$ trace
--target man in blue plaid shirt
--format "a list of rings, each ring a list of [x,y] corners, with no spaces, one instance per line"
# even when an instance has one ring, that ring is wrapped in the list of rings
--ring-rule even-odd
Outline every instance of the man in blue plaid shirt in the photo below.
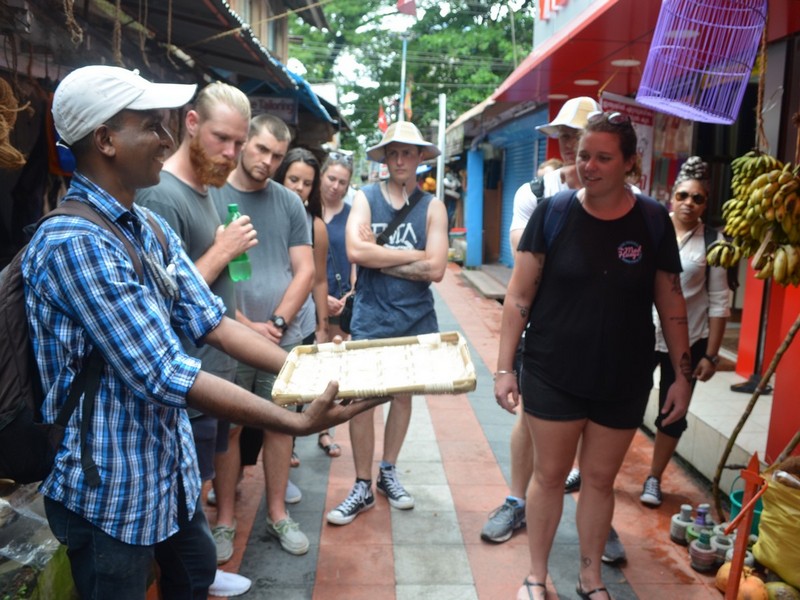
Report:
[[[40,486],[52,532],[68,549],[72,572],[81,599],[144,599],[153,559],[160,565],[162,598],[205,598],[216,571],[216,548],[199,501],[200,481],[187,406],[236,422],[302,436],[343,421],[380,402],[380,398],[346,406],[334,404],[335,383],[302,414],[267,403],[235,385],[200,370],[200,361],[183,353],[176,329],[199,344],[208,343],[255,367],[277,372],[286,358],[283,349],[227,316],[221,300],[212,294],[183,250],[180,239],[161,218],[134,204],[135,190],[157,184],[161,167],[173,142],[163,125],[167,110],[185,105],[194,94],[195,85],[154,84],[123,68],[90,65],[70,73],[58,86],[52,104],[56,130],[75,155],[77,167],[68,196],[87,204],[119,227],[142,259],[144,276],[141,282],[121,241],[110,232],[80,217],[58,216],[47,220],[37,231],[26,252],[22,268],[33,344],[47,396],[43,406],[44,420],[52,423],[90,349],[99,347],[105,362],[85,445],[98,469],[100,485],[88,483],[81,464],[81,409],[72,416],[57,454],[53,470]],[[167,236],[167,257],[147,219],[155,220]]]

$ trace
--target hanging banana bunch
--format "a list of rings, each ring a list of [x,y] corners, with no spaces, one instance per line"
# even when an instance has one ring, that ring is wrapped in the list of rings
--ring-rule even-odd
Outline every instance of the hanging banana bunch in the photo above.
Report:
[[[800,166],[795,167],[790,163],[784,164],[773,156],[753,150],[731,162],[733,174],[731,185],[732,197],[722,206],[722,215],[725,221],[725,232],[732,241],[719,241],[709,246],[707,253],[708,265],[729,268],[737,264],[740,259],[754,257],[753,266],[757,271],[756,277],[763,279],[771,277],[781,285],[800,285]]]

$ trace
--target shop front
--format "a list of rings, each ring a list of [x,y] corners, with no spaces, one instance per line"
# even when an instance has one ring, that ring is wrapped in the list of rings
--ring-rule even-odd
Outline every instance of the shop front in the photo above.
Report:
[[[800,65],[796,59],[799,49],[800,13],[791,0],[769,0],[768,7],[766,69],[761,78],[758,63],[746,88],[738,115],[732,125],[703,123],[675,117],[637,105],[634,101],[654,34],[662,2],[656,0],[548,0],[541,3],[533,37],[537,42],[532,52],[488,100],[497,103],[537,103],[548,108],[547,120],[555,116],[566,99],[578,96],[596,97],[606,109],[622,110],[636,118],[642,109],[651,112],[651,122],[645,139],[651,156],[645,170],[650,175],[642,182],[644,191],[666,203],[679,165],[690,155],[699,155],[711,164],[712,192],[707,217],[712,225],[722,225],[721,206],[730,197],[731,161],[756,145],[785,162],[799,162],[796,153],[798,128],[792,118],[800,107]],[[800,290],[755,279],[749,265],[740,264],[741,287],[734,299],[735,314],[741,314],[741,326],[737,349],[736,372],[747,379],[761,375],[800,311]],[[796,343],[790,347],[775,376],[772,414],[765,460],[774,460],[800,426],[800,410],[795,391],[800,386],[799,351]],[[763,118],[764,143],[758,144],[756,117],[759,110]],[[559,155],[556,142],[547,143],[546,158]],[[491,235],[488,220],[484,222],[487,237]]]

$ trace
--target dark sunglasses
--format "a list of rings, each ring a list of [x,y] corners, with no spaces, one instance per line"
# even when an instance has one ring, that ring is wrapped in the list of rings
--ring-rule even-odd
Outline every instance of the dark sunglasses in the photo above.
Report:
[[[706,196],[700,193],[691,193],[684,191],[680,191],[675,193],[675,199],[682,202],[687,200],[687,199],[691,198],[695,205],[703,205],[706,201]]]
[[[353,158],[352,155],[334,151],[333,152],[329,152],[328,156],[331,160],[345,163],[346,164],[352,166],[353,162]]]
[[[599,123],[604,120],[613,125],[624,125],[632,123],[630,117],[626,114],[618,112],[593,112],[587,116],[588,123]]]

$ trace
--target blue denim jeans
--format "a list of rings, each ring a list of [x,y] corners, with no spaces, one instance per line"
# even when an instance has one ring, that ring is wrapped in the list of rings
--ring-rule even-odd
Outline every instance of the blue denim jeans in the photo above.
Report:
[[[113,538],[77,514],[49,498],[45,498],[45,509],[51,530],[60,543],[66,545],[73,578],[81,600],[143,600],[146,596],[148,579],[153,570],[154,561],[158,564],[161,597],[170,600],[205,600],[216,573],[216,548],[204,513],[199,501],[192,519],[188,520],[185,509],[180,516],[180,529],[175,535],[153,546],[132,545]]]

